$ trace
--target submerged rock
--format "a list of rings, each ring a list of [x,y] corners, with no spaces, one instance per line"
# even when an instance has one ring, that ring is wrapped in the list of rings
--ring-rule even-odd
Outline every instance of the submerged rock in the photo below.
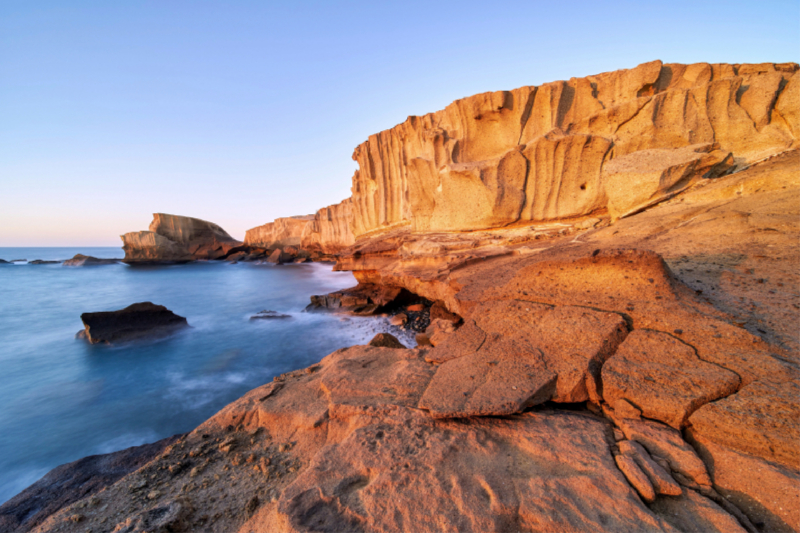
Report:
[[[250,317],[250,320],[265,319],[274,319],[291,318],[291,316],[286,314],[282,314],[275,311],[269,310],[263,310],[258,313]]]
[[[103,343],[110,344],[148,337],[159,337],[168,335],[178,329],[188,326],[186,318],[177,315],[163,306],[152,304],[150,301],[131,305],[121,310],[108,312],[82,313],[81,318],[86,328],[77,334],[75,338],[84,338],[91,344]]]

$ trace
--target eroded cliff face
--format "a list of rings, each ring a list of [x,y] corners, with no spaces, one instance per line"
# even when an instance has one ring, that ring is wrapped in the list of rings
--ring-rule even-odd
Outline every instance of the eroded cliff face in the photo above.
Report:
[[[458,100],[441,111],[417,117],[375,135],[356,148],[352,158],[360,165],[352,180],[353,230],[356,237],[405,225],[418,232],[486,229],[517,223],[565,219],[610,211],[613,218],[629,214],[670,196],[702,177],[713,177],[795,146],[799,133],[800,81],[797,64],[728,65],[724,64],[665,64],[657,60],[631,69],[512,90],[481,94]],[[644,177],[636,159],[650,158]]]
[[[308,223],[303,232],[301,240],[301,248],[310,251],[317,251],[327,254],[335,254],[354,243],[355,239],[352,229],[353,214],[352,209],[352,201],[348,198],[342,202],[320,209]]]
[[[178,262],[199,259],[216,259],[227,255],[231,249],[242,244],[216,224],[195,218],[160,213],[156,213],[148,231],[130,232],[121,236],[125,257],[123,261],[128,263],[143,262],[174,261]]]
[[[301,243],[301,238],[305,229],[307,224],[314,219],[314,215],[304,215],[291,217],[277,218],[272,222],[247,230],[244,245],[272,248],[288,246],[299,246]]]

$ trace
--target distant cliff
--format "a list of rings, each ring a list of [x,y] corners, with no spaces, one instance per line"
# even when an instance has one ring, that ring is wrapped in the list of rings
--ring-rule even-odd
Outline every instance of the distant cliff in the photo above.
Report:
[[[618,217],[668,196],[700,177],[725,173],[735,164],[746,164],[796,146],[800,128],[798,113],[800,86],[797,64],[730,65],[726,64],[664,64],[657,60],[632,69],[472,96],[454,102],[441,111],[407,119],[404,123],[369,137],[352,155],[359,167],[352,179],[353,230],[355,237],[404,225],[415,231],[456,231],[499,227],[519,222],[555,220],[609,211]],[[635,163],[643,157],[631,155],[647,150],[648,166]],[[635,160],[611,165],[628,156]]]
[[[131,232],[121,236],[125,253],[124,262],[131,263],[140,262],[173,261],[179,262],[200,259],[216,259],[226,256],[234,247],[242,245],[218,225],[196,218],[156,213],[148,231]]]
[[[355,239],[352,229],[352,203],[349,198],[340,203],[320,209],[306,226],[303,232],[301,243],[302,248],[311,251],[316,251],[328,254],[335,254],[354,243]]]
[[[245,245],[272,248],[288,246],[299,246],[301,242],[301,237],[308,222],[314,218],[314,214],[281,218],[277,218],[272,222],[247,230],[244,242]]]

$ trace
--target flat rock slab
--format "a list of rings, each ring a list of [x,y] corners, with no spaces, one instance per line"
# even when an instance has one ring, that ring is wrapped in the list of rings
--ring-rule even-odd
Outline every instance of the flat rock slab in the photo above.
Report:
[[[432,366],[424,361],[419,351],[390,347],[357,346],[339,350],[323,359],[321,364],[324,368],[321,379],[321,388],[327,396],[331,405],[358,405],[367,406],[389,404],[413,407],[418,403],[435,370]]]
[[[618,399],[624,399],[641,410],[643,416],[662,421],[678,430],[684,426],[689,415],[706,403],[729,395],[736,391],[741,381],[735,373],[699,359],[694,349],[671,335],[651,330],[635,330],[629,334],[614,356],[607,361],[602,370],[604,400],[613,405]]]
[[[251,315],[250,320],[273,319],[278,319],[291,318],[291,315],[279,313],[275,311],[269,310],[263,310],[252,316]]]
[[[523,345],[495,337],[486,341],[478,352],[447,361],[439,366],[419,404],[420,408],[427,409],[434,418],[442,418],[507,415],[520,412],[528,407],[549,400],[555,392],[557,375],[548,369],[538,353],[532,352]]]
[[[464,324],[433,349],[428,351],[425,357],[428,362],[440,364],[453,359],[476,353],[482,346],[486,339],[486,333],[480,328],[476,324],[474,320],[467,320]]]
[[[73,258],[63,262],[63,266],[95,266],[100,265],[115,264],[119,263],[122,259],[101,259],[90,256],[86,256],[82,254],[76,254]]]
[[[80,315],[85,327],[83,331],[85,338],[92,344],[103,343],[109,344],[149,337],[158,337],[169,334],[177,329],[188,326],[186,318],[177,315],[163,306],[152,304],[150,301],[131,305],[121,310],[108,312],[84,313]]]
[[[763,380],[751,383],[736,393],[723,399],[705,405],[696,411],[689,419],[694,433],[722,445],[800,470],[800,384],[797,380],[780,383]]]
[[[281,494],[277,508],[282,530],[298,532],[458,531],[463,532],[553,531],[675,531],[645,507],[617,469],[606,439],[609,426],[602,419],[576,413],[543,411],[501,419],[472,419],[467,422],[434,420],[414,410],[400,409],[377,416],[372,421],[354,430],[340,442],[323,447],[305,471]]]
[[[528,346],[530,350],[541,353],[547,367],[558,375],[558,382],[553,401],[571,403],[582,402],[591,399],[599,404],[600,398],[598,386],[602,365],[624,339],[628,331],[624,320],[619,314],[599,311],[579,306],[553,306],[515,300],[506,300],[481,304],[471,313],[478,327],[487,333],[500,334],[505,339],[514,341]]]

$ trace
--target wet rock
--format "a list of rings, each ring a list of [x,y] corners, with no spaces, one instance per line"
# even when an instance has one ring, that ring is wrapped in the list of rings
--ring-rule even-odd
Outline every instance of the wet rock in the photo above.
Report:
[[[386,333],[379,333],[369,342],[369,346],[378,347],[394,348],[403,349],[407,349],[397,338],[390,334]]]
[[[291,315],[283,314],[270,310],[263,310],[252,316],[251,315],[250,320],[272,319],[276,319],[291,318]]]
[[[73,258],[63,262],[63,266],[95,266],[100,265],[115,264],[119,263],[122,259],[100,259],[90,256],[80,254],[76,254]]]
[[[91,344],[104,343],[109,344],[145,338],[155,338],[171,334],[177,330],[189,326],[185,318],[175,314],[163,306],[153,304],[149,302],[144,302],[131,305],[121,310],[108,312],[82,313],[81,318],[85,327],[85,337]]]

